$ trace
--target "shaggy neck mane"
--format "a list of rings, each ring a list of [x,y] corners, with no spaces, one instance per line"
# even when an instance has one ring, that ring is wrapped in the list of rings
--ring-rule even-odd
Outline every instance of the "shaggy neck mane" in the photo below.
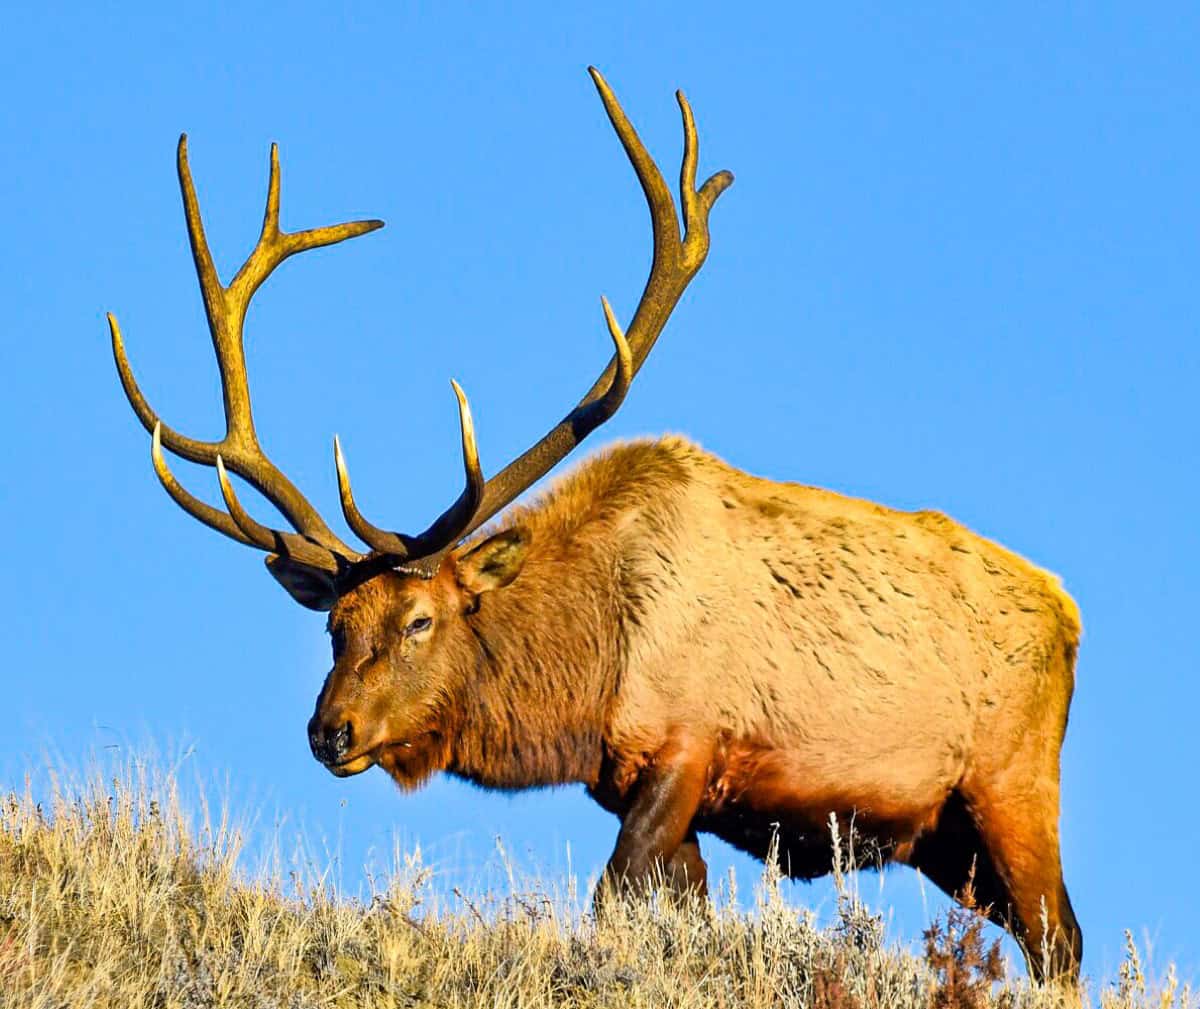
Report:
[[[532,536],[522,573],[508,587],[481,596],[478,612],[468,617],[478,651],[476,667],[459,702],[460,725],[450,735],[450,772],[491,788],[519,788],[575,782],[596,783],[600,769],[608,709],[617,688],[624,661],[626,620],[620,591],[629,541],[645,534],[639,520],[649,504],[662,502],[666,488],[680,486],[682,466],[666,442],[643,442],[599,453],[553,487],[541,501],[506,515],[504,527],[523,525]]]

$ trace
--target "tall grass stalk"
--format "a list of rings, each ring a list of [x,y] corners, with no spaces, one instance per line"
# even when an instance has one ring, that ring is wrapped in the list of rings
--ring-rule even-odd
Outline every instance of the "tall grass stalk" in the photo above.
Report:
[[[202,798],[185,805],[173,772],[156,774],[136,764],[114,778],[96,772],[82,782],[55,781],[40,803],[29,785],[0,799],[0,1007],[18,1009],[265,1007],[617,1007],[813,1007],[817,1009],[1039,1009],[1080,1005],[1080,992],[1030,985],[1022,973],[1002,969],[976,912],[954,912],[930,927],[922,953],[886,943],[882,921],[862,904],[844,866],[837,867],[841,895],[833,922],[821,927],[813,915],[784,901],[777,872],[766,870],[752,907],[739,910],[736,899],[714,905],[647,897],[617,903],[598,921],[574,885],[526,884],[510,870],[505,890],[479,896],[439,894],[419,853],[398,853],[394,868],[359,898],[339,895],[321,865],[294,866],[278,852],[253,873],[242,869],[243,837],[226,809],[214,811]],[[1095,987],[1091,999],[1107,1009],[1182,1009],[1199,1005],[1170,972],[1158,986],[1147,980],[1133,939],[1118,978]]]

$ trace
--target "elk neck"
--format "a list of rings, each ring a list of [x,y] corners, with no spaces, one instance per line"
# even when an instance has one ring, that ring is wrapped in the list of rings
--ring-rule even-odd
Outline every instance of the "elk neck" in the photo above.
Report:
[[[451,735],[449,772],[488,788],[515,789],[580,782],[594,783],[599,773],[606,713],[617,686],[622,649],[613,629],[617,619],[615,581],[601,543],[553,542],[535,544],[521,574],[508,588],[481,597],[478,610],[467,618],[476,646],[476,664],[459,701],[459,725]]]

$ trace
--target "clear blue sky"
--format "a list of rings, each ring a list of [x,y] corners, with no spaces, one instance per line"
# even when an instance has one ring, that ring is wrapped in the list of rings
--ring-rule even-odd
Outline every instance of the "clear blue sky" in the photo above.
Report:
[[[81,763],[89,747],[193,744],[201,773],[228,776],[237,795],[339,844],[347,879],[397,831],[442,865],[447,883],[471,879],[499,834],[529,864],[597,869],[609,852],[616,824],[575,789],[505,798],[441,780],[416,796],[399,796],[380,771],[338,782],[310,758],[303,730],[330,659],[321,617],[293,605],[251,552],[199,526],[168,501],[151,474],[148,442],[116,383],[102,313],[117,311],[143,389],[169,422],[198,437],[219,433],[219,394],[173,175],[174,140],[185,129],[214,253],[227,280],[258,235],[270,140],[281,143],[285,228],[379,216],[385,231],[290,261],[259,294],[248,323],[249,362],[260,431],[269,450],[327,516],[337,512],[329,439],[342,433],[362,502],[400,528],[419,528],[460,490],[451,375],[472,395],[485,468],[493,472],[561,415],[609,354],[598,295],[627,319],[643,283],[650,241],[642,198],[583,68],[600,65],[669,176],[681,147],[673,88],[687,89],[701,128],[703,169],[731,168],[738,180],[713,213],[713,250],[621,412],[598,439],[680,430],[751,473],[823,485],[897,506],[938,508],[1061,574],[1084,612],[1085,637],[1063,767],[1066,877],[1087,936],[1089,971],[1112,969],[1125,926],[1154,937],[1157,955],[1200,973],[1197,768],[1198,379],[1199,14],[1193,5],[926,5],[921,9],[694,4],[583,15],[571,5],[429,5],[429,12],[309,3],[219,16],[180,6],[7,10],[0,75],[0,300],[4,313],[5,547],[2,781],[16,781],[48,746]],[[900,936],[917,937],[925,914],[913,873],[896,869],[884,887]],[[189,486],[215,500],[214,475],[179,464]],[[829,901],[822,884],[790,889],[796,903]],[[710,840],[714,864],[754,870]]]

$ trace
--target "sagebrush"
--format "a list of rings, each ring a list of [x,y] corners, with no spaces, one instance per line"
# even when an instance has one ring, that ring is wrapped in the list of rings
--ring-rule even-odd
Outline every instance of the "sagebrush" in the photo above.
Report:
[[[7,793],[0,811],[0,1004],[7,1007],[194,1009],[211,1006],[310,1008],[314,1007],[816,1007],[820,1009],[967,1009],[1078,1006],[1080,992],[1034,985],[1006,968],[978,913],[957,909],[929,927],[921,954],[886,942],[883,924],[844,886],[834,924],[821,928],[810,913],[786,903],[768,872],[753,907],[680,905],[655,897],[625,901],[595,921],[584,896],[547,886],[486,895],[440,894],[418,856],[410,856],[361,899],[341,896],[315,872],[241,868],[242,838],[226,817],[211,817],[203,804],[190,816],[171,775],[154,777],[135,768],[122,775],[51,787],[41,803],[29,786]],[[1133,945],[1117,979],[1095,987],[1090,998],[1108,1009],[1197,1006],[1198,1002],[1169,975],[1157,985],[1148,983]]]

